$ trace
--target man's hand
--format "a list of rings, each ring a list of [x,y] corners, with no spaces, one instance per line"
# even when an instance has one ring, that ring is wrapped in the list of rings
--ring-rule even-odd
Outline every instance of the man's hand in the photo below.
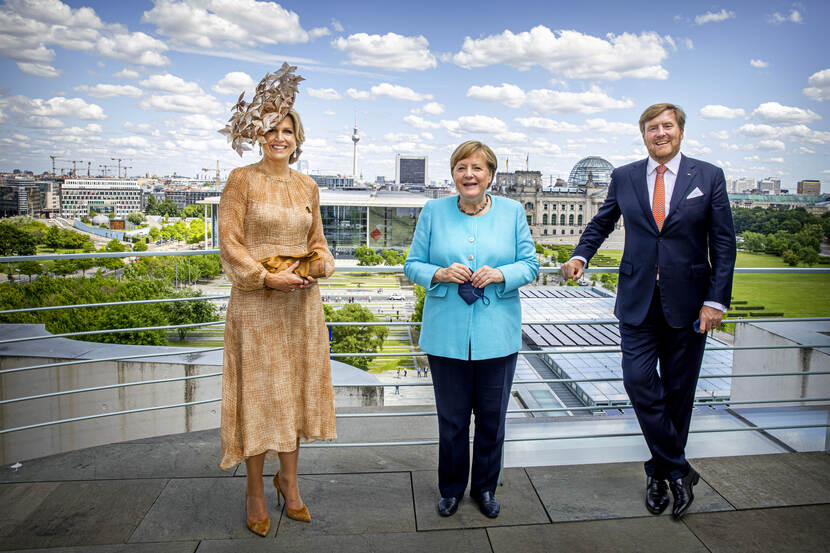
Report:
[[[580,259],[572,259],[560,266],[560,273],[566,280],[571,279],[574,281],[578,281],[583,276],[584,264]]]
[[[723,318],[723,312],[718,309],[705,305],[701,308],[699,317],[700,319],[700,333],[705,333],[716,328],[721,325],[721,322]]]

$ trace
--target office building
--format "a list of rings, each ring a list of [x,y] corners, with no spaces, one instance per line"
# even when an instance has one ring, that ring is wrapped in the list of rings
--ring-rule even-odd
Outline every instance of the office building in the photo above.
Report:
[[[818,180],[802,180],[797,182],[797,193],[807,195],[820,195],[821,191],[821,182]]]
[[[776,178],[768,177],[764,179],[757,182],[757,188],[760,192],[762,194],[778,195],[781,194],[781,180]]]
[[[0,217],[11,217],[21,215],[25,215],[38,218],[44,210],[46,205],[46,190],[51,188],[49,182],[36,180],[30,176],[24,175],[8,175],[0,178]]]
[[[395,183],[402,187],[417,186],[424,187],[429,183],[428,176],[428,156],[412,156],[397,154],[395,166]]]
[[[124,217],[131,212],[140,211],[142,206],[141,197],[141,190],[136,180],[132,179],[96,179],[67,179],[61,187],[61,216],[69,218],[78,218],[88,214],[91,210],[100,213],[113,213],[117,216]]]

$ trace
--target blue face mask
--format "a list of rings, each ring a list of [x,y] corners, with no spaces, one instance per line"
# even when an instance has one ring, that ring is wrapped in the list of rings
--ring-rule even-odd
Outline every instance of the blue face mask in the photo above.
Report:
[[[458,285],[458,293],[465,301],[467,303],[471,305],[481,298],[482,302],[485,306],[489,305],[490,301],[484,294],[484,288],[474,287],[471,281],[469,280]]]

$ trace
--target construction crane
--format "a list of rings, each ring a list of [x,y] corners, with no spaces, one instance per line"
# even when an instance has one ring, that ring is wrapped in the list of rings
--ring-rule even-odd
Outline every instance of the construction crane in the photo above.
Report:
[[[99,168],[101,169],[101,174],[104,176],[109,176],[109,170],[115,166],[103,164],[99,164]]]
[[[124,171],[124,176],[123,178],[127,179],[127,170],[133,168],[132,166],[125,166],[123,167]]]
[[[55,175],[56,175],[55,171],[56,171],[55,165],[55,161],[58,159],[64,159],[58,156],[49,155],[51,156],[49,156],[52,162],[52,174]]]
[[[215,184],[217,189],[219,189],[221,181],[220,178],[220,170],[224,170],[226,171],[234,169],[232,168],[220,168],[218,159],[216,163]],[[202,168],[202,171],[207,173],[213,170],[206,168]]]
[[[82,163],[85,161],[83,160],[67,160],[72,163],[73,163],[73,167],[72,174],[73,177],[77,177],[77,163]]]
[[[118,170],[116,174],[120,177],[121,171],[121,161],[129,161],[133,159],[131,158],[113,158],[115,157],[109,159],[119,162],[118,163]]]
[[[91,177],[91,161],[88,161],[88,169],[87,176],[90,177]]]

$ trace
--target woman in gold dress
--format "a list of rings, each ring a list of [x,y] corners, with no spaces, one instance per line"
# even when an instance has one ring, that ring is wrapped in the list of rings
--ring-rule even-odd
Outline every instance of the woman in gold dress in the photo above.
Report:
[[[231,171],[221,198],[219,212],[220,251],[223,270],[232,284],[225,325],[221,428],[222,450],[221,468],[230,469],[244,460],[247,468],[246,521],[252,532],[265,536],[269,532],[270,520],[264,494],[263,467],[266,456],[279,456],[280,469],[274,477],[278,503],[281,495],[285,500],[287,517],[308,522],[312,520],[298,489],[298,462],[299,442],[336,439],[333,391],[330,370],[328,335],[316,278],[328,277],[334,272],[334,262],[322,231],[317,184],[307,176],[288,167],[298,159],[305,136],[299,115],[292,108],[298,78],[286,64],[276,75],[265,75],[250,106],[240,99],[230,125],[223,130],[239,152],[245,142],[258,142],[264,154],[259,162]],[[296,260],[280,272],[269,272],[262,262],[269,257],[298,257],[317,252],[301,278]]]

